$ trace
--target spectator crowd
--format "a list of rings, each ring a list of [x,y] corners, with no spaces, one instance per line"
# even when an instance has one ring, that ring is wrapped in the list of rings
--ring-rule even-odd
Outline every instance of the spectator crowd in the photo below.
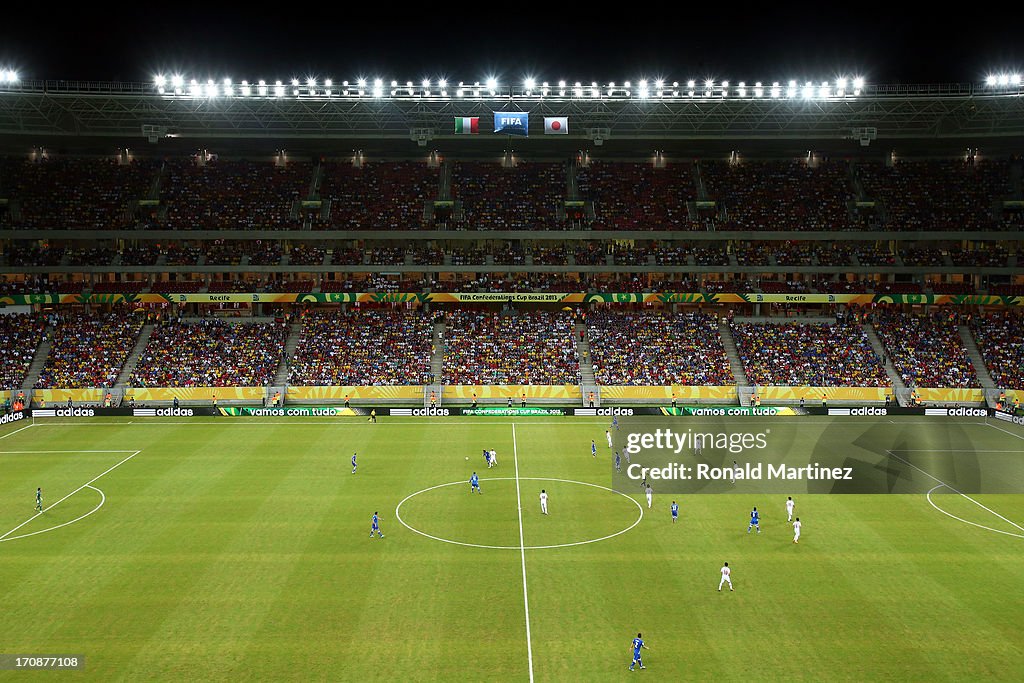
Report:
[[[169,321],[155,328],[128,382],[134,387],[197,387],[264,386],[272,381],[282,356],[288,327],[280,323],[235,323],[214,319],[203,319],[196,321]]]
[[[457,310],[446,313],[446,344],[443,362],[443,380],[445,384],[464,385],[498,385],[521,384],[542,385],[579,384],[580,376],[578,352],[573,332],[575,319],[571,312],[519,311],[501,313]]]
[[[750,383],[763,386],[820,386],[841,387],[864,386],[882,387],[890,384],[881,361],[873,349],[866,333],[860,325],[841,323],[811,323],[789,322],[780,324],[768,323],[732,322],[731,329],[744,370]]]
[[[598,310],[586,317],[587,333],[595,378],[601,385],[706,385],[717,386],[735,383],[721,338],[717,316],[700,312],[675,314],[667,312]]]
[[[432,329],[429,317],[413,312],[391,309],[355,309],[348,312],[316,311],[303,316],[301,336],[296,351],[289,364],[289,383],[300,386],[323,385],[417,385],[429,383]]]

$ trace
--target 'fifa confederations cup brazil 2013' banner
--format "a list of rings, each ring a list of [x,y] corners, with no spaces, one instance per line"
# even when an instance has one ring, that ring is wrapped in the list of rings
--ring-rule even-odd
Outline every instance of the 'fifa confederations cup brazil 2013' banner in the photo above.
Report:
[[[494,112],[494,132],[510,135],[528,136],[529,121],[527,112]]]

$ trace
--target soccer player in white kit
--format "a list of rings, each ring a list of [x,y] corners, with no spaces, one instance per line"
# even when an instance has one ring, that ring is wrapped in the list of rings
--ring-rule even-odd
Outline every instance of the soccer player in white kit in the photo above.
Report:
[[[786,503],[786,508],[788,517],[787,519],[788,523],[793,521],[793,515],[795,504],[792,497],[788,497]]]
[[[547,506],[548,496],[543,488],[539,498],[540,498],[540,502],[542,513],[546,515],[548,514]]]
[[[652,506],[653,496],[653,492],[652,487],[648,484],[645,490],[648,506],[650,510]]]
[[[489,464],[489,468],[492,467],[496,466],[496,450],[491,449],[490,452]]]
[[[731,578],[731,570],[729,567],[728,562],[725,562],[723,567],[721,569],[721,578],[719,586],[717,591],[722,591],[722,586],[727,583],[729,585],[730,591],[734,590],[732,585]]]
[[[738,469],[738,464],[736,460],[734,460],[732,469],[730,471],[730,483],[735,485],[735,474]]]
[[[794,534],[794,538],[793,542],[798,544],[799,540],[801,531],[801,523],[799,517],[793,522]]]
[[[606,436],[609,449],[613,447],[613,444],[612,437],[609,430],[606,430]]]
[[[703,439],[702,435],[696,435],[694,441],[694,456],[702,456],[703,452]]]

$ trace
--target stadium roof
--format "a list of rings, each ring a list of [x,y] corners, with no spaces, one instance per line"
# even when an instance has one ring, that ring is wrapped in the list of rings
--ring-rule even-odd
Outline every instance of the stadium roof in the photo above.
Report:
[[[282,146],[315,149],[334,141],[347,145],[388,141],[433,147],[445,140],[455,141],[454,117],[480,117],[482,134],[470,144],[485,145],[508,138],[487,132],[493,111],[527,111],[535,120],[530,133],[543,139],[542,116],[568,116],[570,135],[541,142],[573,150],[621,142],[630,148],[676,142],[786,141],[867,144],[879,141],[1007,139],[1024,136],[1024,89],[1015,75],[1007,75],[1005,85],[998,76],[993,84],[894,86],[832,82],[786,81],[777,86],[762,84],[761,93],[755,93],[756,84],[676,82],[650,83],[642,96],[639,82],[581,87],[552,85],[544,92],[542,84],[503,85],[485,82],[466,87],[459,98],[458,86],[391,81],[368,81],[362,91],[357,81],[326,88],[326,82],[289,82],[279,96],[276,82],[262,95],[257,81],[245,96],[238,85],[210,81],[190,91],[191,82],[171,80],[139,83],[40,81],[21,79],[0,82],[0,136],[42,145],[46,140],[79,138],[118,139],[118,143],[183,139],[190,145],[220,141],[280,141]]]

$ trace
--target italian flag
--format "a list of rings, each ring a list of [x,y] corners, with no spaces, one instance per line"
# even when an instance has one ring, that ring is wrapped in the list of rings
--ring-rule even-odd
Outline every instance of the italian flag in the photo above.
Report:
[[[455,134],[478,134],[479,130],[479,117],[456,117],[454,130]]]

